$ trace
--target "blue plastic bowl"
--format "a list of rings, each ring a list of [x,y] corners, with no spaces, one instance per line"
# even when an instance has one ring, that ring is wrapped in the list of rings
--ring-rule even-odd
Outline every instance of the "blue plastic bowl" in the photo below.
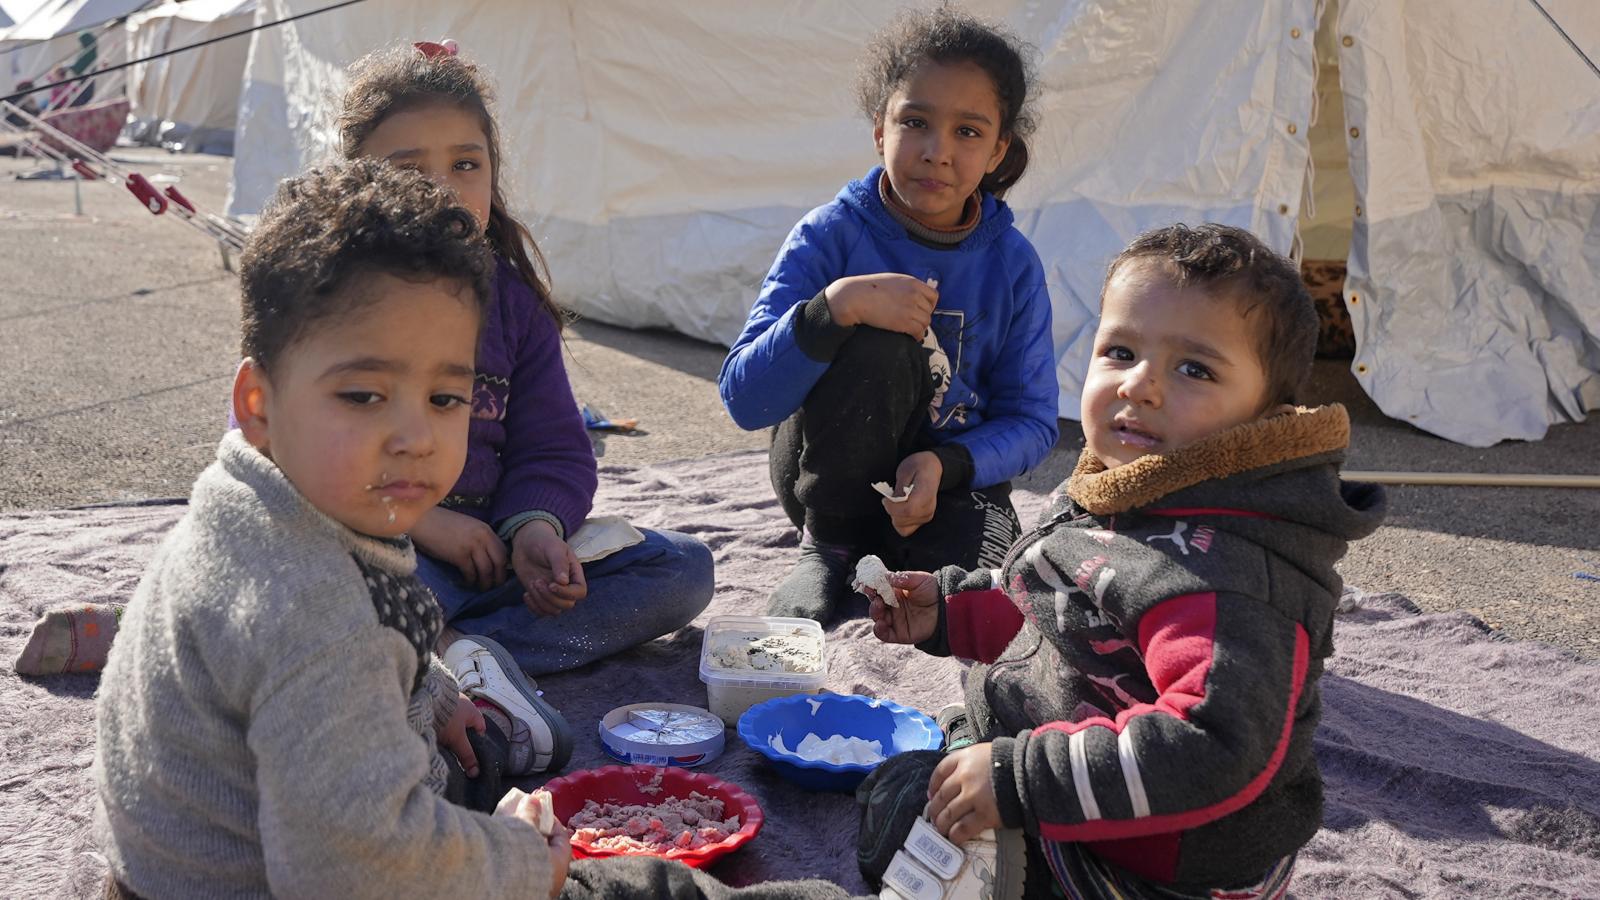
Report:
[[[943,735],[934,720],[919,711],[885,700],[861,696],[825,693],[816,695],[800,694],[772,699],[751,707],[739,718],[738,735],[754,750],[763,755],[784,778],[810,790],[853,791],[876,764],[837,764],[810,760],[775,749],[769,741],[780,734],[785,747],[795,749],[810,732],[824,739],[836,735],[879,741],[885,758],[901,752],[940,748]]]

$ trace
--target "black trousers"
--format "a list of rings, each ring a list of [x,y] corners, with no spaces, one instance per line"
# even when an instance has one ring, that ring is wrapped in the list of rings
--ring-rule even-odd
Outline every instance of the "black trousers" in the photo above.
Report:
[[[775,428],[769,458],[770,477],[780,502],[795,526],[807,528],[816,540],[879,555],[891,569],[932,571],[951,563],[967,569],[998,566],[1021,532],[1007,482],[978,489],[963,487],[940,491],[934,518],[908,537],[897,535],[872,483],[882,481],[894,485],[897,466],[909,455],[935,446],[922,434],[933,392],[925,350],[909,336],[870,327],[859,327],[806,398],[800,410]]]

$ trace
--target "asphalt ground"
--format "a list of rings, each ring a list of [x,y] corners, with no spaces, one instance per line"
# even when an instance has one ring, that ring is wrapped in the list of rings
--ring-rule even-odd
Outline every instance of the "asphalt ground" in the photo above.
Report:
[[[120,186],[15,178],[38,170],[33,161],[0,157],[0,511],[184,495],[213,454],[237,357],[237,282],[224,268],[216,244],[170,217],[152,217]],[[1366,591],[1401,591],[1427,611],[1464,610],[1508,637],[1546,641],[1600,660],[1600,490],[1403,486],[1392,488],[1389,523],[1374,536],[1353,546],[1341,569],[1347,582]],[[570,375],[579,398],[611,416],[640,419],[638,433],[595,435],[603,464],[639,465],[765,447],[766,435],[737,429],[720,405],[714,382],[725,348],[664,332],[632,331],[585,320],[566,334]],[[1348,468],[1387,471],[1600,474],[1600,418],[1554,427],[1543,441],[1474,449],[1453,444],[1381,415],[1339,361],[1318,363],[1316,400],[1346,402],[1355,424]],[[226,195],[231,159],[119,148],[112,156],[162,183],[171,177],[202,210],[220,211]],[[1062,421],[1062,439],[1047,462],[1021,482],[1042,491],[1062,479],[1083,444],[1076,422]]]

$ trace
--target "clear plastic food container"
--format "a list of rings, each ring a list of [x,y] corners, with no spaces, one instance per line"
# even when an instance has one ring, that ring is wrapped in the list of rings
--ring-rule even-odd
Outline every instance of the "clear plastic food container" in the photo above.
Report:
[[[731,727],[736,727],[741,714],[754,704],[782,696],[819,693],[827,679],[823,629],[816,621],[803,618],[747,616],[716,616],[708,622],[703,640],[699,671],[701,680],[707,685],[709,709]]]

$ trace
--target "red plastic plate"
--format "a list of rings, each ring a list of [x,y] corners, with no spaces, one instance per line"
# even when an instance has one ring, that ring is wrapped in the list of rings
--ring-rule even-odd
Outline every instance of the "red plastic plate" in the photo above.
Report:
[[[673,767],[611,765],[572,773],[552,780],[542,786],[551,793],[556,818],[564,824],[591,799],[601,803],[656,804],[670,797],[686,798],[694,791],[722,800],[726,816],[739,815],[742,828],[724,840],[692,850],[679,848],[656,852],[607,850],[586,848],[574,842],[572,846],[574,858],[600,858],[625,855],[653,855],[681,861],[695,868],[702,868],[753,839],[764,824],[764,814],[756,800],[738,786],[706,774]],[[652,794],[645,791],[657,777],[660,772],[660,792]]]

